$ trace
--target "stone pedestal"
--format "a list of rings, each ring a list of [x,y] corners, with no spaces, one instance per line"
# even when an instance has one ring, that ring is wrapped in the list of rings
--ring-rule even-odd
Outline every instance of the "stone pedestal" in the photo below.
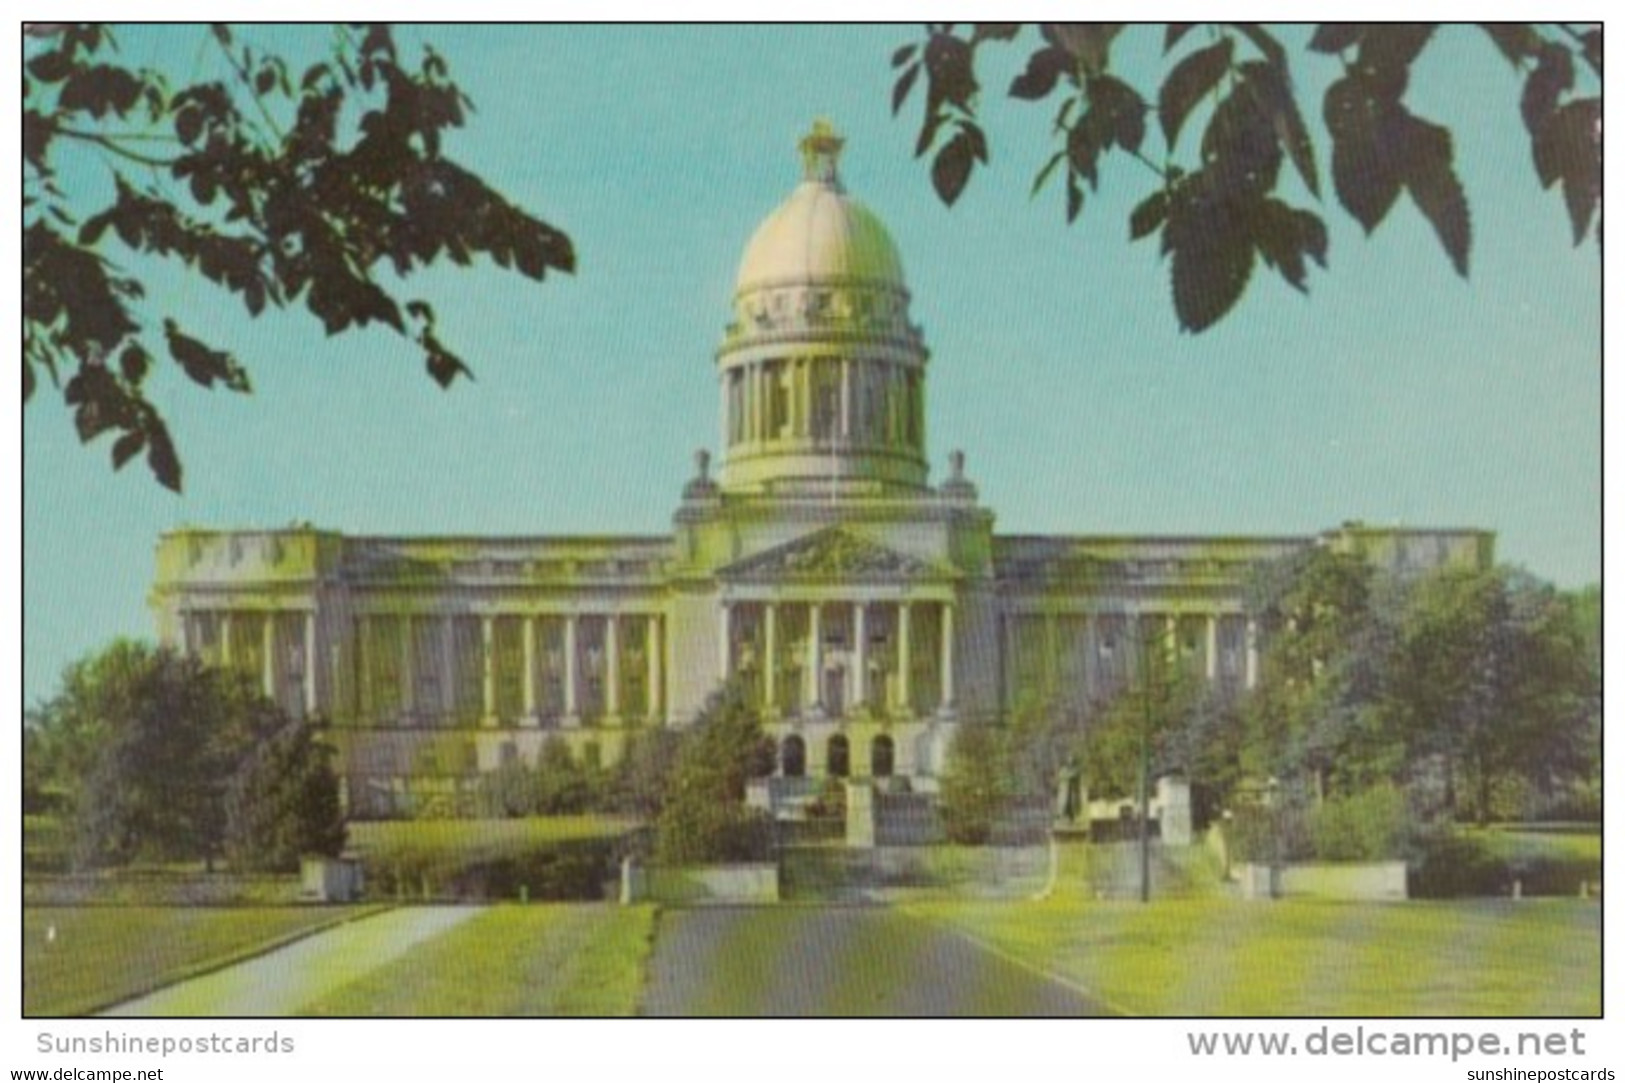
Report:
[[[865,780],[846,782],[846,846],[853,848],[873,849],[876,844],[876,815],[874,786],[872,782]]]

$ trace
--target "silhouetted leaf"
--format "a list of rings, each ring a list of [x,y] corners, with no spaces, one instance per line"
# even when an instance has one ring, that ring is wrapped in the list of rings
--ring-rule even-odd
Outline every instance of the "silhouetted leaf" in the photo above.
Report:
[[[1161,227],[1166,218],[1169,199],[1166,190],[1155,191],[1133,209],[1130,220],[1130,240],[1137,240],[1147,236]]]
[[[1448,129],[1408,115],[1398,126],[1404,149],[1405,183],[1418,207],[1429,221],[1457,271],[1463,277],[1467,277],[1471,234],[1470,216],[1464,191],[1454,169],[1452,140]]]
[[[1285,51],[1277,39],[1260,25],[1255,23],[1234,23],[1234,27],[1254,45],[1268,63],[1284,74],[1287,69],[1287,60]]]
[[[918,48],[917,44],[911,43],[902,46],[895,50],[891,58],[891,64],[894,68],[902,66],[912,59]]]
[[[1484,23],[1481,27],[1513,67],[1521,70],[1523,59],[1535,55],[1541,43],[1540,36],[1526,23]]]
[[[930,81],[932,94],[961,107],[966,107],[977,90],[977,84],[973,74],[971,49],[968,43],[950,34],[939,33],[933,35],[925,50],[925,64]]]
[[[1601,195],[1601,101],[1595,97],[1569,102],[1549,117],[1536,134],[1533,145],[1536,168],[1544,188],[1560,180],[1576,244],[1585,237]]]
[[[181,332],[172,319],[165,319],[164,324],[166,341],[171,355],[191,379],[205,387],[211,387],[218,381],[230,390],[245,394],[251,390],[247,374],[229,353],[213,349]]]
[[[145,433],[138,429],[124,433],[112,446],[112,463],[115,470],[121,470],[127,463],[131,459],[138,454],[145,448],[147,440]]]
[[[1277,141],[1286,151],[1307,188],[1318,198],[1319,194],[1318,172],[1312,142],[1284,70],[1273,65],[1249,62],[1239,69],[1250,92],[1260,106],[1271,118]]]
[[[1217,43],[1186,55],[1170,72],[1159,91],[1158,112],[1165,139],[1171,148],[1176,143],[1180,129],[1194,106],[1217,86],[1219,81],[1228,70],[1233,52],[1233,40],[1225,36]]]
[[[974,143],[962,130],[952,138],[937,155],[933,163],[932,174],[933,185],[940,199],[950,207],[956,202],[968,182],[974,159]]]
[[[74,64],[65,51],[58,49],[37,56],[28,61],[25,66],[28,74],[45,83],[56,83],[67,79],[74,70]]]
[[[1261,97],[1246,79],[1218,104],[1203,134],[1200,153],[1203,169],[1217,187],[1257,194],[1274,189],[1283,155],[1277,140],[1275,119],[1265,108]]]
[[[1276,199],[1266,199],[1257,205],[1251,219],[1254,241],[1259,253],[1269,265],[1277,269],[1288,283],[1301,292],[1307,292],[1305,255],[1321,266],[1325,266],[1327,236],[1324,225],[1318,217],[1309,212],[1293,208]]]
[[[1381,222],[1398,198],[1403,182],[1386,135],[1379,139],[1379,130],[1386,131],[1384,118],[1392,106],[1372,96],[1365,80],[1351,74],[1331,85],[1325,95],[1325,120],[1333,139],[1332,170],[1334,186],[1340,202],[1368,234]]]
[[[1069,225],[1073,223],[1081,212],[1084,200],[1084,195],[1079,180],[1078,174],[1069,169],[1067,177],[1067,189],[1066,220]]]
[[[1583,54],[1588,64],[1598,76],[1602,76],[1602,60],[1603,38],[1601,30],[1593,29],[1582,34],[1582,46]]]
[[[1088,179],[1093,187],[1097,182],[1097,164],[1099,155],[1103,147],[1097,124],[1090,123],[1087,115],[1068,132],[1067,153],[1072,176]]]
[[[146,350],[138,343],[131,343],[121,352],[119,360],[120,370],[125,380],[136,385],[141,384],[150,368],[151,359]]]
[[[1046,38],[1066,51],[1078,61],[1086,75],[1099,75],[1107,69],[1111,44],[1125,24],[1117,23],[1053,23],[1041,25],[1041,31]]]
[[[909,67],[899,76],[893,89],[892,102],[892,110],[895,115],[900,109],[918,78],[921,70],[920,66],[916,64]]]
[[[1384,73],[1395,73],[1407,70],[1431,39],[1436,29],[1435,24],[1415,23],[1384,23],[1367,26],[1362,34],[1359,57],[1360,63],[1369,77],[1372,73],[1371,69]]]
[[[136,104],[141,94],[143,84],[134,76],[123,69],[107,65],[76,69],[63,84],[58,101],[62,109],[89,113],[93,117],[100,119],[113,112],[122,116]]]
[[[1555,110],[1562,94],[1572,88],[1574,81],[1572,58],[1568,50],[1549,42],[1542,47],[1537,65],[1526,81],[1520,104],[1521,112],[1525,125],[1532,135],[1537,133],[1545,121]]]
[[[1052,92],[1060,76],[1072,67],[1072,57],[1064,50],[1056,46],[1048,46],[1031,54],[1024,72],[1012,81],[1009,92],[1012,97],[1025,100],[1038,100]]]
[[[1211,214],[1179,231],[1184,240],[1171,250],[1171,283],[1175,311],[1182,330],[1198,334],[1210,327],[1231,310],[1245,291],[1254,263],[1254,245],[1234,215]],[[1171,220],[1164,237],[1174,226]]]
[[[1165,30],[1164,41],[1164,55],[1171,51],[1177,45],[1196,24],[1192,23],[1168,23]]]
[[[1358,44],[1366,24],[1350,23],[1321,23],[1313,33],[1306,47],[1312,51],[1328,54],[1340,53]]]
[[[983,41],[1010,41],[1020,32],[1021,23],[976,23],[973,28],[972,39],[973,43],[979,43]]]
[[[148,449],[148,465],[161,485],[177,493],[182,492],[182,467],[167,429],[159,418],[149,418],[147,429]]]
[[[1131,151],[1137,151],[1144,139],[1147,105],[1131,86],[1112,76],[1104,75],[1089,79],[1087,84],[1090,101],[1090,123],[1098,125],[1103,150],[1115,144]]]

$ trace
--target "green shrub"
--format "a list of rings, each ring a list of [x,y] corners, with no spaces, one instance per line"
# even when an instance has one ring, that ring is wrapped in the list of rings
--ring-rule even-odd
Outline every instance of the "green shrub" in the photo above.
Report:
[[[536,813],[539,805],[539,788],[537,774],[529,769],[518,759],[504,761],[493,771],[482,774],[479,780],[479,803],[481,815],[486,817],[515,818]]]
[[[592,791],[588,776],[588,768],[575,762],[567,742],[556,734],[548,737],[540,748],[535,775],[535,801],[537,810],[544,815],[575,815],[587,810]]]
[[[1318,861],[1347,862],[1387,860],[1403,856],[1409,833],[1409,823],[1405,795],[1393,785],[1379,785],[1355,794],[1331,798],[1316,806],[1309,814],[1308,823],[1312,856]]]

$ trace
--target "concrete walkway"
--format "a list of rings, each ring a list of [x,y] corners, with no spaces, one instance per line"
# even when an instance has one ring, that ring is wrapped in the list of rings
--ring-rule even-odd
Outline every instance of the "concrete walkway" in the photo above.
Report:
[[[675,910],[662,913],[641,1014],[660,1016],[872,1016],[887,1017],[1092,1016],[1110,1013],[1075,989],[1020,966],[951,931],[883,907],[778,907]]]
[[[109,1009],[101,1015],[133,1017],[285,1017],[297,1014],[304,1006],[404,954],[413,947],[458,925],[482,911],[477,906],[423,906],[400,908],[337,926],[242,963],[167,987]]]

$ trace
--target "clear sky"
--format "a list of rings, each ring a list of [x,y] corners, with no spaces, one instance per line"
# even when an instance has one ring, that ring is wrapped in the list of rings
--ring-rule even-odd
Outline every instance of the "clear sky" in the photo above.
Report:
[[[24,412],[24,698],[48,696],[63,665],[117,635],[152,635],[146,603],[158,533],[183,523],[220,527],[276,526],[303,519],[332,530],[375,533],[664,533],[697,446],[716,447],[719,421],[712,364],[744,242],[800,176],[794,144],[814,116],[827,116],[846,134],[845,183],[888,224],[901,251],[929,348],[928,430],[935,477],[957,446],[1003,532],[1315,533],[1346,520],[1495,529],[1501,558],[1568,587],[1601,578],[1601,267],[1593,244],[1573,249],[1560,195],[1539,189],[1517,108],[1520,83],[1488,42],[1471,30],[1446,33],[1428,47],[1407,100],[1416,112],[1450,125],[1473,211],[1472,281],[1463,283],[1406,197],[1370,240],[1333,201],[1319,100],[1330,65],[1292,52],[1320,155],[1332,270],[1313,275],[1307,299],[1260,269],[1238,311],[1201,337],[1179,334],[1154,242],[1127,242],[1127,209],[1149,190],[1150,175],[1133,161],[1112,162],[1078,226],[1064,229],[1059,187],[1029,201],[1031,177],[1047,156],[1052,109],[1002,99],[1023,52],[1012,47],[985,69],[993,161],[950,212],[930,192],[927,164],[912,158],[918,101],[891,118],[889,56],[915,29],[438,28],[402,31],[402,42],[433,41],[479,109],[449,150],[523,207],[567,231],[578,248],[580,273],[537,284],[492,268],[424,276],[442,331],[478,376],[444,393],[424,374],[418,353],[387,330],[326,339],[308,315],[246,316],[213,287],[172,274],[156,280],[151,302],[173,306],[194,330],[231,343],[253,374],[252,397],[202,391],[169,366],[152,382],[186,464],[186,495],[161,490],[141,463],[112,474],[105,444],[82,450],[67,411],[47,388]],[[201,29],[126,33],[124,59],[196,70]],[[1131,79],[1161,44],[1155,31],[1137,30],[1118,52]],[[275,41],[308,58],[325,49],[319,31],[278,31]]]

